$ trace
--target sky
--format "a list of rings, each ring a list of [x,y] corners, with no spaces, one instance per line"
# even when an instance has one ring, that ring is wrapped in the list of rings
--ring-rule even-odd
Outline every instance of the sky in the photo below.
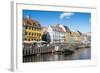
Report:
[[[46,11],[32,10],[23,10],[23,17],[24,17],[31,16],[29,17],[33,20],[36,20],[40,22],[41,26],[49,27],[47,26],[52,25],[59,24],[63,25],[68,26],[70,30],[74,31],[87,32],[91,32],[91,13],[86,13],[80,12],[82,13],[78,12],[65,12],[51,11]]]

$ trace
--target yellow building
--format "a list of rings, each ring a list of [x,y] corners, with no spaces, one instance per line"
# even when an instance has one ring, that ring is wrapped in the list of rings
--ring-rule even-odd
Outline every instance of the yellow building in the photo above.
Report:
[[[65,37],[65,42],[68,48],[72,45],[70,43],[71,32],[66,32]]]
[[[74,47],[77,48],[78,48],[78,46],[81,42],[81,34],[80,36],[79,32],[72,32],[72,33],[74,40]]]
[[[25,17],[27,18],[23,18],[23,41],[40,41],[41,39],[41,26],[39,22],[31,19],[30,17]]]

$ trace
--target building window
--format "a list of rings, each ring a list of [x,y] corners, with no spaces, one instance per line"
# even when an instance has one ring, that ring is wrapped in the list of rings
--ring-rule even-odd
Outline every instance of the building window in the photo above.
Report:
[[[34,30],[34,27],[32,27],[32,30]]]
[[[28,29],[28,26],[26,26],[25,29]]]
[[[32,32],[29,32],[29,36],[31,33]]]
[[[41,36],[40,32],[39,35],[40,36]]]
[[[30,41],[30,39],[27,40]]]
[[[37,28],[34,29],[37,31]]]
[[[25,32],[25,35],[27,35],[27,32]]]
[[[25,40],[26,41],[27,41],[26,37]]]
[[[37,35],[39,33],[36,33],[36,37]]]
[[[38,24],[39,26],[41,25],[39,24]]]
[[[36,36],[36,33],[34,33],[34,36]]]
[[[29,29],[31,29],[31,26],[29,26]]]
[[[33,32],[32,35],[33,37]]]

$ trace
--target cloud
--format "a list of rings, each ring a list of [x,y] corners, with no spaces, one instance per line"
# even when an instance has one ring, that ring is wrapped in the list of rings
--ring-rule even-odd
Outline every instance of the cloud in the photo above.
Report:
[[[64,19],[62,18],[67,17],[67,19],[71,18],[69,17],[75,14],[73,13],[66,12],[68,13],[63,13],[60,15],[60,19]]]

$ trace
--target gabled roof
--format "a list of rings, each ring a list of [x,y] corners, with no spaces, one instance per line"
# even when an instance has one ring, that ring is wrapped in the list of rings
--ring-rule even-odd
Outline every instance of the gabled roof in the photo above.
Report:
[[[79,31],[76,31],[81,35],[83,34]]]
[[[70,32],[70,28],[69,30],[68,26],[64,26],[65,30]]]
[[[65,31],[60,27],[58,26],[60,25],[54,25],[50,27],[54,30],[52,31],[63,32]]]
[[[32,18],[26,19],[28,18],[23,18],[23,20],[22,24],[24,25],[28,24],[32,26],[37,26],[41,27],[40,23],[38,21],[34,20],[30,19]]]

